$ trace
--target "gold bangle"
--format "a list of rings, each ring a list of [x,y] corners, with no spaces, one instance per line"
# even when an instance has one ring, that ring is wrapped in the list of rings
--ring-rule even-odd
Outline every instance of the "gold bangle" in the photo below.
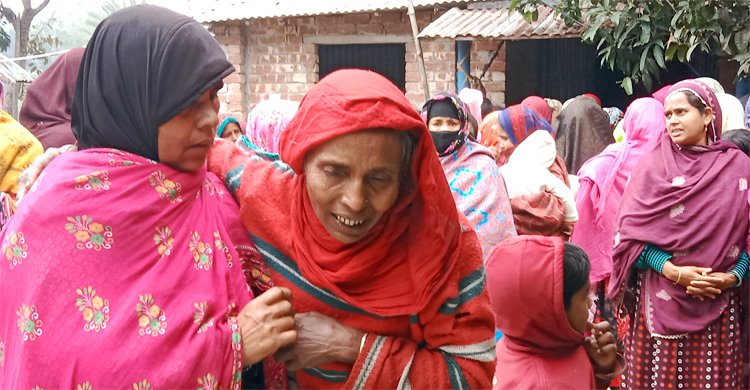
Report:
[[[672,283],[675,285],[677,285],[679,282],[681,278],[681,267],[678,267],[678,277],[676,281]]]

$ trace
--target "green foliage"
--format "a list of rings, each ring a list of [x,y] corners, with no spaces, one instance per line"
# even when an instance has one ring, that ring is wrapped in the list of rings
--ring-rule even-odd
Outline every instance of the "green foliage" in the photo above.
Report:
[[[60,47],[63,43],[55,33],[53,26],[56,22],[55,16],[49,18],[42,24],[37,24],[32,26],[32,30],[29,37],[28,46],[28,55],[34,55],[43,54],[54,50]],[[38,75],[46,68],[50,61],[50,57],[44,57],[26,62],[26,67],[29,72]]]
[[[625,75],[620,84],[628,94],[632,93],[633,85],[640,82],[650,91],[669,60],[688,62],[696,49],[734,59],[739,63],[739,75],[750,75],[750,6],[747,0],[558,0],[555,9],[568,25],[582,26],[581,40],[596,46],[601,66],[619,70]],[[523,13],[527,20],[534,20],[538,7],[547,4],[549,0],[511,0],[511,8]]]

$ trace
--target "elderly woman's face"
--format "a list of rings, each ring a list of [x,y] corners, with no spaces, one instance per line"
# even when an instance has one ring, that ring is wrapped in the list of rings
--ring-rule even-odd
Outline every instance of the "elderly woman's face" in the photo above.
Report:
[[[367,130],[340,136],[309,152],[305,165],[306,182],[308,194],[317,217],[331,236],[344,244],[354,243],[364,238],[381,217],[393,206],[399,194],[401,154],[402,145],[396,132],[384,130]]]
[[[218,86],[208,90],[191,106],[187,108],[158,128],[158,153],[160,162],[173,168],[184,171],[194,171],[200,168],[205,163],[208,152],[213,143],[218,120],[218,113],[219,103],[217,98]]]
[[[236,123],[232,122],[226,125],[222,134],[221,138],[230,140],[232,142],[236,142],[238,138],[242,135],[242,131],[240,125]]]

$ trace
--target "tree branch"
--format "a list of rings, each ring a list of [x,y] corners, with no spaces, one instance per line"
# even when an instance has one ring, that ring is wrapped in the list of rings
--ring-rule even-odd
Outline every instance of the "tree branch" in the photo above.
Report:
[[[39,5],[35,8],[34,9],[31,5],[31,0],[24,0],[24,12],[28,12],[31,14],[32,18],[35,16],[43,9],[49,4],[50,0],[45,0]]]
[[[11,24],[15,25],[17,18],[17,16],[13,10],[5,6],[0,4],[0,14],[8,20]]]

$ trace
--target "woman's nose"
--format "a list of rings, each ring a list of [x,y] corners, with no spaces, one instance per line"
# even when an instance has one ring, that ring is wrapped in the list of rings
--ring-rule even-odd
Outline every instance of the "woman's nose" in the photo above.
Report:
[[[361,211],[364,207],[366,203],[366,195],[364,192],[364,185],[354,179],[348,186],[347,184],[344,194],[342,198],[342,202],[346,206],[352,211]]]

